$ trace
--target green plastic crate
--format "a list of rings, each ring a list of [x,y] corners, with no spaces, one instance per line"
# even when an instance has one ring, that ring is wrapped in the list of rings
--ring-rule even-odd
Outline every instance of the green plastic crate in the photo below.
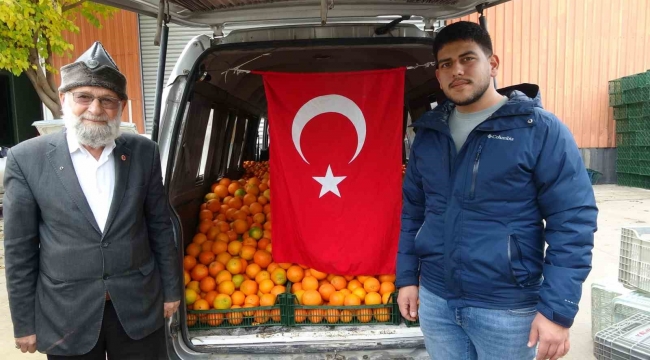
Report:
[[[637,132],[617,133],[616,142],[617,146],[621,147],[630,146],[650,146],[650,131],[641,131]]]
[[[627,107],[626,105],[622,105],[620,106],[614,106],[613,109],[613,118],[616,120],[626,119],[627,117]]]
[[[650,146],[646,147],[634,147],[631,149],[635,149],[635,154],[637,159],[641,160],[650,161]]]
[[[284,325],[289,326],[345,326],[384,325],[399,325],[401,318],[396,300],[397,298],[397,292],[391,294],[390,299],[387,304],[373,305],[347,306],[310,306],[300,305],[295,295],[290,293],[284,298],[286,302],[283,318]]]
[[[620,147],[618,148],[617,149],[617,161],[623,159],[635,159],[637,158],[636,153],[636,148],[634,147]]]
[[[639,175],[635,174],[617,173],[617,184],[621,186],[637,187],[640,188],[650,189],[650,176]]]
[[[645,87],[641,88],[637,88],[629,90],[623,90],[622,100],[624,104],[630,104],[639,103],[643,102],[650,101],[650,87]]]
[[[643,102],[627,105],[626,106],[625,114],[627,118],[633,118],[650,117],[650,101]],[[619,113],[620,116],[620,110]]]
[[[202,330],[218,328],[240,328],[266,326],[279,326],[283,325],[282,321],[284,297],[286,295],[282,294],[277,297],[275,306],[257,307],[243,308],[223,310],[187,310],[187,321],[188,329],[193,330]]]
[[[624,77],[621,80],[621,89],[624,91],[639,88],[650,86],[650,72],[644,72],[637,74],[633,75]]]
[[[618,158],[616,164],[616,171],[620,173],[635,174],[637,173],[639,165],[639,160],[633,159],[622,159]]]
[[[639,132],[650,132],[650,117],[643,117],[641,118],[630,118],[629,121],[630,131]]]
[[[621,93],[622,91],[621,83],[621,79],[616,79],[608,82],[608,93],[610,94],[614,94]]]
[[[623,99],[623,94],[621,93],[617,93],[615,94],[610,94],[609,97],[609,106],[619,106],[624,104]]]
[[[622,133],[631,132],[630,120],[628,119],[617,119],[615,122],[616,128],[616,132],[618,133]]]
[[[406,319],[402,317],[402,318],[404,322],[407,327],[418,327],[420,326],[419,319],[414,320],[416,321],[411,321]]]

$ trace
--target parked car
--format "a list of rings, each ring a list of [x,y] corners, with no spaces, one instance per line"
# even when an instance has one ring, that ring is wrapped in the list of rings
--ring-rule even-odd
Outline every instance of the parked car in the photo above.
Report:
[[[318,1],[170,0],[168,9],[172,20],[182,25],[212,27],[215,36],[198,35],[187,44],[164,88],[158,137],[164,180],[179,250],[179,266],[183,266],[183,249],[191,243],[198,224],[198,212],[212,184],[224,177],[237,179],[244,173],[243,161],[258,159],[269,139],[258,140],[258,128],[267,114],[264,86],[260,75],[226,72],[231,68],[247,63],[242,69],[269,70],[280,72],[331,72],[382,69],[428,63],[432,61],[433,25],[435,21],[459,17],[474,12],[479,4],[494,5],[505,0],[411,1],[407,0],[347,1]],[[180,310],[167,324],[170,357],[176,359],[341,359],[428,359],[420,327],[407,327],[403,322],[399,325],[275,327],[193,329],[189,327],[187,306],[184,302]],[[404,123],[409,117],[415,119],[428,110],[440,95],[434,67],[419,67],[406,73]],[[156,17],[158,13],[158,0],[98,0],[102,3]]]

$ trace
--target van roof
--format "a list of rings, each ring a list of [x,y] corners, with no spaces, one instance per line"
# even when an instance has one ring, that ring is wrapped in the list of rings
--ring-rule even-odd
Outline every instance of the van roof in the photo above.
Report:
[[[493,6],[510,0],[168,0],[168,11],[172,22],[187,26],[221,26],[229,23],[233,23],[286,20],[291,21],[308,19],[339,18],[380,17],[405,15],[418,16],[425,19],[440,20],[455,18],[476,12],[477,5]],[[96,2],[154,17],[158,15],[161,0],[97,0]]]

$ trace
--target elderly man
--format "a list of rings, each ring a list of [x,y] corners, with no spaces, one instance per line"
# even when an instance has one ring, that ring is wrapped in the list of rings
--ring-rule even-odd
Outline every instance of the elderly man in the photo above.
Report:
[[[163,318],[169,317],[177,310],[181,293],[177,254],[162,182],[159,152],[155,143],[141,136],[119,133],[120,117],[126,103],[126,79],[100,43],[96,43],[73,63],[61,68],[60,97],[64,112],[66,131],[25,141],[10,150],[5,171],[5,243],[7,287],[17,349],[23,352],[44,352],[52,359],[167,359]]]

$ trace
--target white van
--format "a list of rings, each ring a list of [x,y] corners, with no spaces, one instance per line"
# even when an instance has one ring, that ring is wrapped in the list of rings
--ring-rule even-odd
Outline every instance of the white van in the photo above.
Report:
[[[357,1],[317,0],[170,0],[167,8],[172,22],[191,26],[212,27],[215,36],[198,35],[187,44],[162,93],[159,132],[154,138],[159,142],[165,186],[171,208],[176,239],[181,251],[191,242],[198,222],[198,211],[211,184],[222,177],[241,178],[243,160],[265,160],[269,138],[265,130],[263,139],[258,139],[258,130],[267,113],[265,92],[261,76],[227,71],[243,64],[240,69],[269,70],[280,72],[331,72],[382,69],[431,63],[432,59],[433,27],[434,21],[455,18],[475,12],[482,6],[492,6],[508,0],[363,0]],[[297,360],[318,359],[428,359],[419,327],[408,327],[403,323],[398,325],[283,327],[193,330],[187,328],[185,304],[167,324],[170,359],[285,359]],[[411,118],[415,119],[430,108],[440,95],[433,66],[422,66],[406,71],[404,122]],[[100,0],[101,3],[155,17],[164,1],[150,0]],[[183,254],[179,253],[178,267],[182,267]],[[421,26],[412,23],[420,20]]]

